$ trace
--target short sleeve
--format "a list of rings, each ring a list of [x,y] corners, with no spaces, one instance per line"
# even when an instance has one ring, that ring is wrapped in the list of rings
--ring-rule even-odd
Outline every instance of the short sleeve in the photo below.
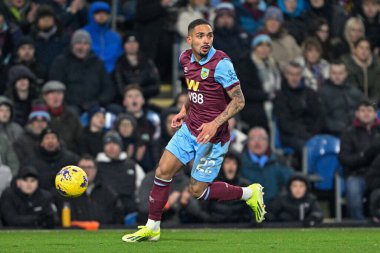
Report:
[[[219,83],[226,89],[230,89],[235,86],[239,84],[240,84],[239,79],[238,79],[233,66],[232,62],[228,58],[224,58],[217,64],[214,75],[215,80]]]

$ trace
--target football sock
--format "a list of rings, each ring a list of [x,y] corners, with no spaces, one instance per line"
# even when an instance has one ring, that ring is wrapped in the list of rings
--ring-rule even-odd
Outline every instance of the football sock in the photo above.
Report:
[[[251,189],[248,187],[242,187],[243,193],[241,199],[243,200],[247,200],[251,197],[253,193]]]
[[[163,211],[163,209],[168,200],[170,189],[170,184],[172,180],[166,180],[155,177],[154,182],[149,198],[149,213],[148,218],[154,221],[160,221]]]
[[[156,232],[160,229],[160,221],[157,221],[150,219],[149,218],[146,224],[146,228],[147,227],[153,231]]]
[[[214,182],[209,185],[209,186],[198,199],[207,200],[229,201],[230,200],[238,200],[242,198],[243,192],[242,187],[235,186],[224,182]]]

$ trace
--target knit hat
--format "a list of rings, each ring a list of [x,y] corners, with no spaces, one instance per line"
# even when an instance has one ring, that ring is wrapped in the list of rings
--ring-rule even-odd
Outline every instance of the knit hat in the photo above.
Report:
[[[21,167],[21,168],[17,176],[20,179],[25,179],[29,177],[32,177],[38,179],[38,172],[33,166],[28,165]]]
[[[57,132],[51,128],[49,127],[45,129],[41,132],[41,133],[39,137],[40,137],[40,142],[42,142],[42,141],[47,134],[55,134],[58,139],[59,139],[59,135],[58,132]]]
[[[65,85],[59,81],[58,81],[52,80],[54,81],[49,81],[43,86],[42,90],[41,90],[43,94],[54,91],[65,91],[66,89]]]
[[[114,143],[120,146],[121,147],[123,146],[122,141],[122,139],[118,133],[114,131],[110,131],[104,136],[103,141],[103,145],[105,145],[109,143]]]
[[[73,45],[77,43],[87,43],[91,45],[92,44],[92,40],[90,35],[87,31],[83,30],[76,30],[72,36],[71,41],[71,45]]]
[[[123,38],[123,44],[127,42],[138,42],[137,37],[137,35],[133,32],[128,32]]]
[[[35,21],[36,22],[38,22],[39,19],[45,17],[51,17],[55,18],[55,16],[56,16],[53,8],[47,5],[41,5],[38,9],[36,14]]]
[[[28,36],[23,36],[17,41],[15,51],[17,52],[19,48],[23,46],[24,45],[33,45],[31,46],[35,47],[34,41],[32,37]]]
[[[215,9],[216,18],[221,16],[224,15],[228,15],[232,17],[235,17],[235,9],[233,5],[233,4],[227,2],[223,2],[223,3],[218,4]]]
[[[33,111],[29,114],[28,118],[28,122],[32,122],[36,120],[43,120],[47,122],[49,122],[51,118],[50,117],[49,113],[46,111]]]
[[[90,122],[92,118],[95,114],[99,113],[101,113],[105,114],[106,112],[105,108],[101,107],[98,105],[94,105],[89,109],[88,114],[88,118]]]
[[[270,20],[275,20],[281,23],[281,25],[284,21],[283,13],[282,12],[279,8],[271,6],[266,11],[264,17],[264,22]]]
[[[24,78],[28,79],[32,82],[35,82],[37,78],[36,77],[34,73],[27,67],[23,65],[19,64],[11,67],[8,72],[8,86],[14,85],[17,81]]]
[[[270,37],[269,36],[265,34],[262,34],[257,36],[252,40],[251,47],[253,47],[254,48],[259,45],[263,43],[266,43],[270,45],[270,46],[272,45],[272,41]]]

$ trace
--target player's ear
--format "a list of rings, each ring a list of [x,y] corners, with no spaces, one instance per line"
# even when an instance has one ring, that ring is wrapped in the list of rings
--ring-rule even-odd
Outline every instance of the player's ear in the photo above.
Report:
[[[192,41],[191,35],[188,35],[186,40],[187,42],[187,44],[191,45],[191,39]]]

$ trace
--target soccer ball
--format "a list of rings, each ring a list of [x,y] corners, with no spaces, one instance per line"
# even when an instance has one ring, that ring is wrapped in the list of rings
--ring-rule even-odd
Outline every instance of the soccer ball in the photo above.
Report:
[[[86,173],[80,168],[76,166],[71,165],[63,168],[57,173],[55,180],[55,185],[57,190],[62,196],[67,197],[78,197],[83,194],[86,190],[88,186],[88,179]]]

